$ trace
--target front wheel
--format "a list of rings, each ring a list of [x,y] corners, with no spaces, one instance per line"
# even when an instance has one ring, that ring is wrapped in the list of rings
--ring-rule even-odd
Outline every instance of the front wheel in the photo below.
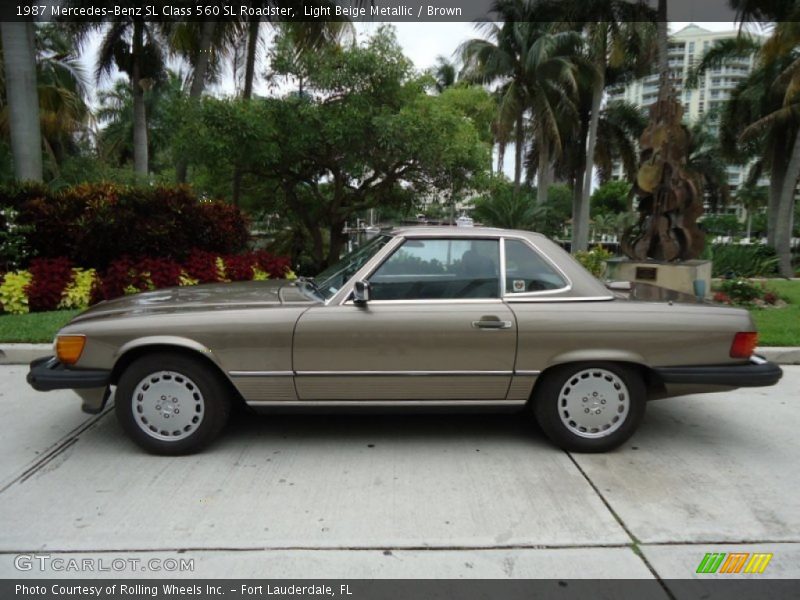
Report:
[[[616,448],[629,439],[643,419],[646,403],[646,391],[642,378],[634,368],[614,363],[576,363],[557,367],[543,375],[544,379],[536,388],[534,403],[534,413],[541,428],[552,441],[564,450],[580,452],[602,452]]]
[[[179,354],[160,352],[137,359],[125,370],[119,380],[115,396],[115,409],[118,420],[125,431],[139,446],[152,453],[166,455],[190,454],[203,448],[216,438],[227,421],[231,405],[228,391],[218,376],[198,360]]]

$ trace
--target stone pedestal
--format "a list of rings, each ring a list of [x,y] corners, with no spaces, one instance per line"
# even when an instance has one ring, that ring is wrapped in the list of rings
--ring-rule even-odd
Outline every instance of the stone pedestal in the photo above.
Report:
[[[615,258],[607,261],[607,266],[605,278],[614,281],[626,281],[653,285],[696,297],[711,298],[711,289],[712,263],[708,260],[693,260],[671,263],[655,261],[635,261],[625,258]]]

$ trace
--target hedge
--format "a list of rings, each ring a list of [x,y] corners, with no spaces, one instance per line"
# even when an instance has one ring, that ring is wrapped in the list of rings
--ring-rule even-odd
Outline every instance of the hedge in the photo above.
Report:
[[[156,256],[177,261],[187,260],[192,251],[196,249],[221,255],[232,255],[245,251],[249,238],[247,219],[238,208],[223,202],[201,200],[186,186],[162,187],[137,187],[112,184],[85,184],[54,192],[44,186],[29,184],[0,190],[0,215],[13,215],[13,223],[8,217],[0,220],[0,234],[7,238],[9,229],[15,229],[27,244],[27,257],[0,256],[3,263],[26,267],[32,258],[64,258],[84,268],[104,269],[123,256]],[[11,248],[12,244],[4,242],[2,248]]]
[[[237,255],[220,256],[213,253],[194,249],[183,263],[163,258],[150,258],[132,259],[125,256],[114,261],[102,272],[92,268],[78,268],[66,257],[33,259],[29,269],[10,272],[0,276],[0,305],[4,312],[14,314],[62,309],[82,309],[101,300],[114,298],[127,294],[173,286],[195,285],[201,283],[254,280],[264,280],[270,278],[294,278],[288,258],[275,256],[265,251],[258,251]]]

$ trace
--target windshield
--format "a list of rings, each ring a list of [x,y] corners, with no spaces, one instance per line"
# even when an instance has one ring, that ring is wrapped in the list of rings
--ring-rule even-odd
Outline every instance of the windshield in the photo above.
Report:
[[[379,235],[343,257],[336,263],[320,273],[314,278],[313,291],[324,300],[328,300],[371,258],[386,244],[391,240],[391,236]]]

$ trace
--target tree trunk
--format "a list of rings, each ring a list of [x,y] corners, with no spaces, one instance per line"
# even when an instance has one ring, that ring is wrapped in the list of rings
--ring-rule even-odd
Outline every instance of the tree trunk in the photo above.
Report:
[[[260,21],[259,17],[255,17],[249,22],[248,33],[247,48],[245,70],[245,78],[242,98],[249,101],[252,97],[252,93],[255,75],[255,68],[258,39],[260,28]],[[239,206],[241,195],[242,170],[238,165],[234,171],[232,198],[234,206]]]
[[[333,223],[329,229],[330,241],[327,260],[325,266],[326,268],[331,265],[336,263],[339,259],[343,248],[347,240],[347,236],[343,233],[344,223],[342,222],[336,222],[338,223]]]
[[[524,111],[519,112],[516,123],[515,148],[515,161],[514,184],[514,191],[515,195],[518,194],[521,186],[522,161],[524,142]]]
[[[194,71],[189,96],[192,101],[198,101],[204,91],[214,31],[217,24],[215,21],[203,21],[201,28],[199,50],[194,67]],[[176,166],[176,181],[179,183],[185,183],[187,174],[187,162],[185,157],[180,157]]]
[[[545,203],[548,197],[550,157],[549,144],[545,141],[540,141],[539,156],[539,161],[537,173],[537,205],[541,205]]]
[[[9,110],[8,118],[16,179],[42,181],[42,140],[40,128],[39,106],[35,59],[33,43],[33,23],[19,22],[0,22],[4,60],[6,93]]]
[[[144,41],[144,22],[135,19],[133,30],[132,72],[131,79],[133,98],[133,116],[134,173],[146,177],[148,173],[148,139],[147,122],[144,95],[144,90],[141,84],[141,63]]]
[[[500,176],[503,172],[504,168],[504,162],[506,147],[506,142],[498,142],[498,147],[497,164],[496,173]]]
[[[794,206],[797,183],[800,176],[800,130],[797,131],[784,178],[776,218],[775,241],[775,249],[777,253],[779,264],[779,271],[782,276],[789,278],[794,276],[791,261],[791,243],[793,227]]]
[[[255,75],[255,69],[257,49],[260,26],[260,22],[259,17],[254,17],[249,21],[245,73],[245,78],[242,98],[249,99],[252,97],[252,93]]]
[[[590,211],[590,198],[592,181],[594,158],[601,107],[605,82],[605,59],[602,64],[598,64],[599,72],[592,91],[592,102],[586,150],[586,157],[580,202],[577,211],[573,207],[573,235],[572,251],[586,250],[588,243]]]
[[[572,199],[572,208],[573,222],[571,243],[570,247],[570,251],[573,252],[576,250],[575,243],[576,245],[575,237],[576,239],[575,224],[575,215],[579,214],[583,195],[583,190],[584,180],[579,174],[574,180]]]
[[[770,177],[769,195],[767,213],[767,245],[775,249],[776,245],[775,235],[777,227],[777,217],[786,173],[787,161],[783,152],[777,151],[773,153]]]

